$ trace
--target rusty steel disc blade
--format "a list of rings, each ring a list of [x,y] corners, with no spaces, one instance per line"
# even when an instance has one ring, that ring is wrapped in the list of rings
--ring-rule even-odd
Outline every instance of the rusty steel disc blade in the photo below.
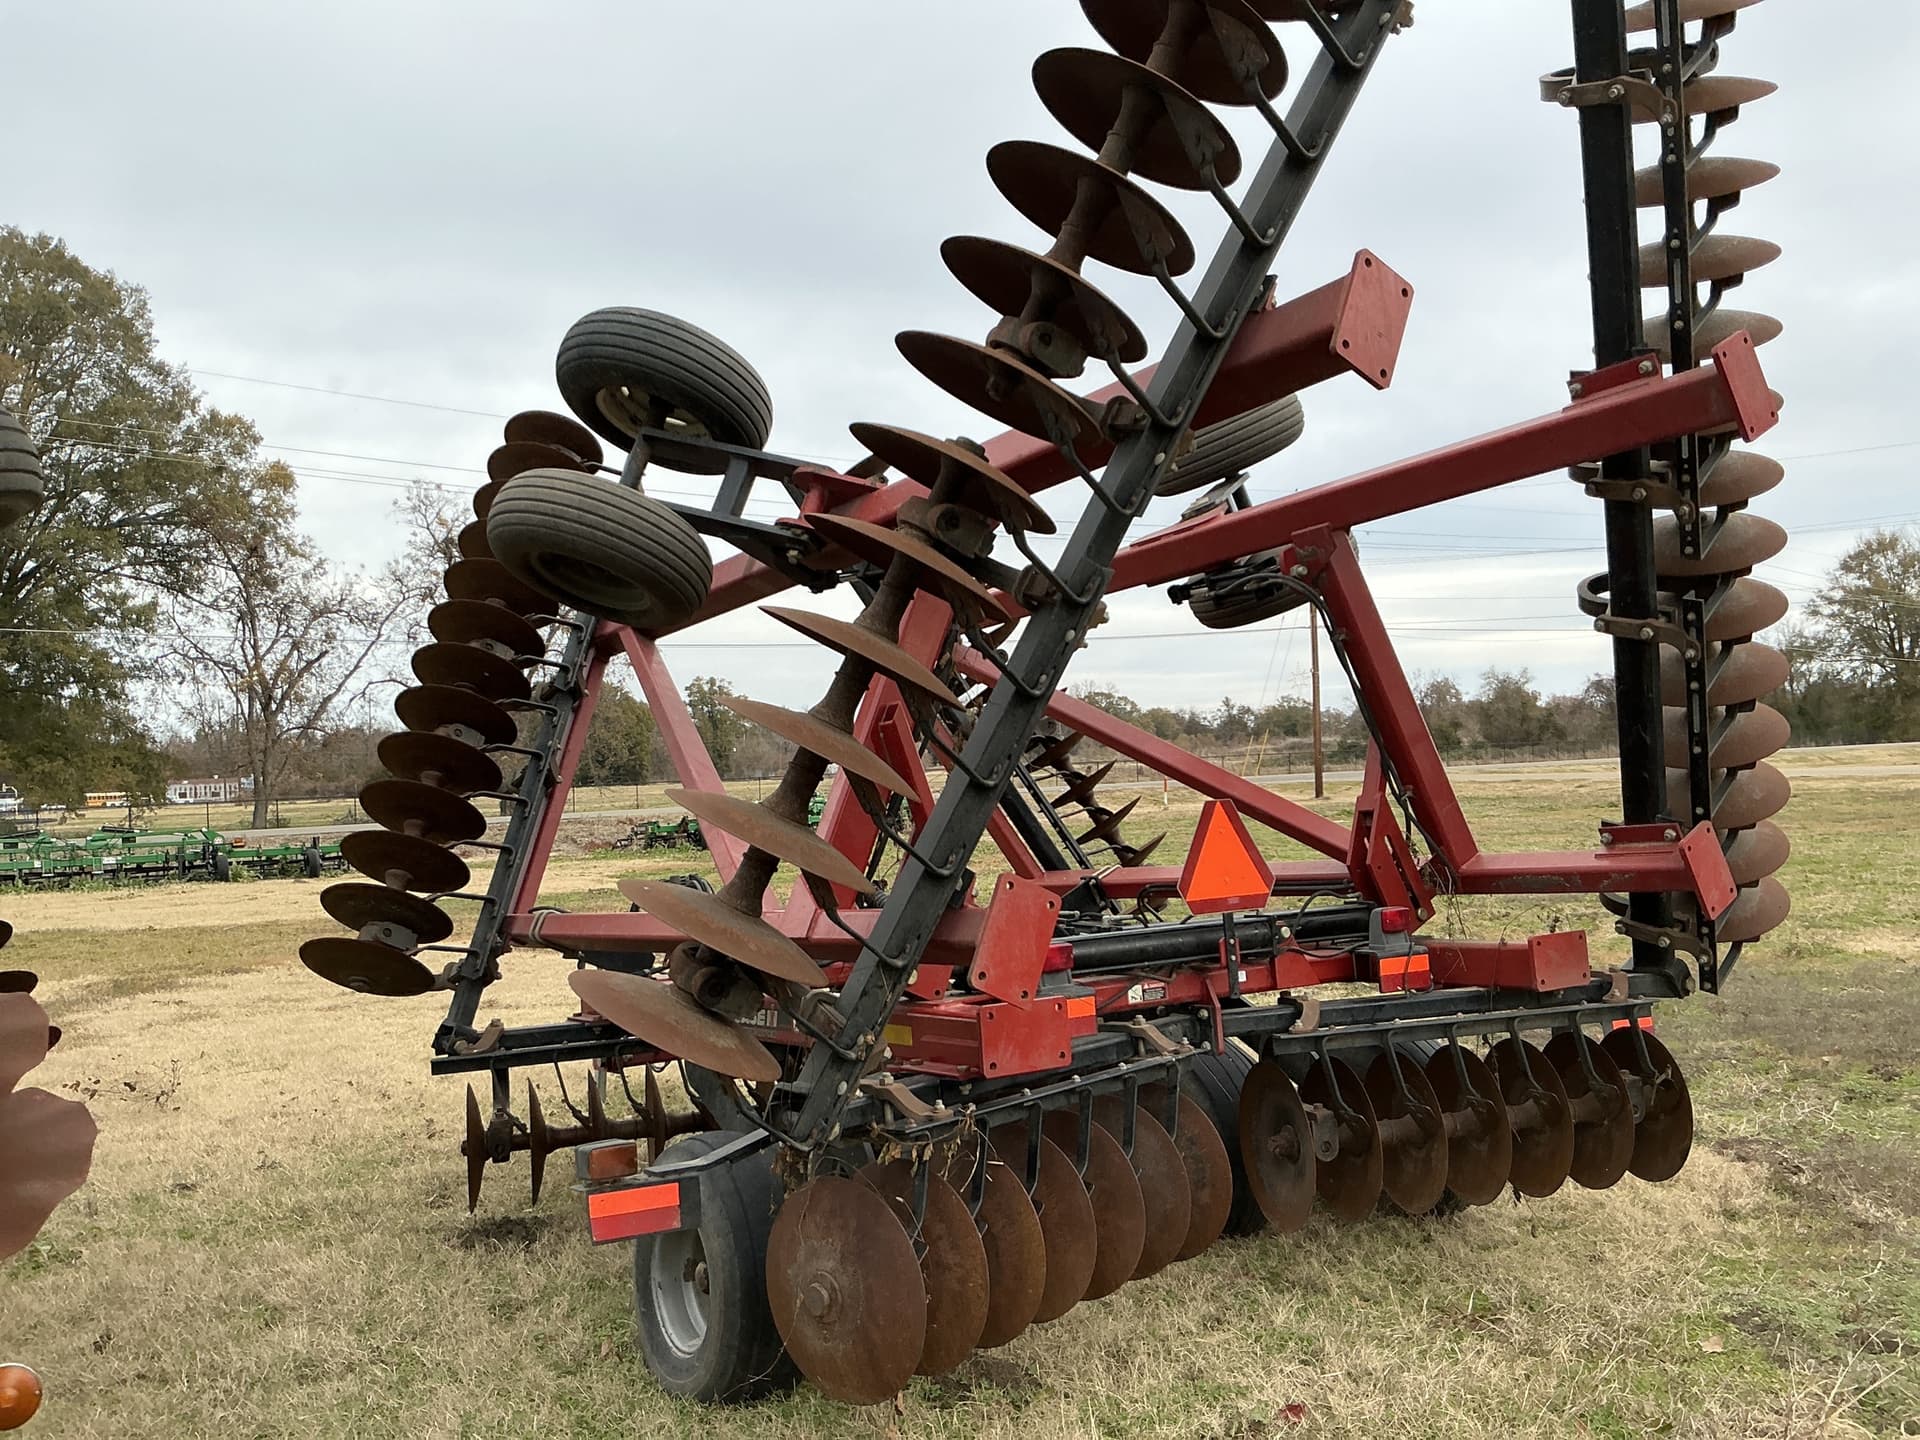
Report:
[[[1707,616],[1704,639],[1713,642],[1744,640],[1778,623],[1788,613],[1790,603],[1785,593],[1771,585],[1748,575],[1734,581]]]
[[[488,1158],[484,1123],[478,1099],[470,1082],[465,1089],[463,1156],[465,1160],[467,1179],[468,1209],[470,1214],[475,1212],[484,1181]]]
[[[414,835],[440,845],[455,845],[479,839],[486,833],[486,819],[474,805],[452,792],[415,781],[390,779],[372,782],[361,790],[358,803],[374,822],[399,833]]]
[[[997,143],[987,154],[989,177],[1009,203],[1044,233],[1065,239],[1074,252],[1132,274],[1153,275],[1156,258],[1173,277],[1183,274],[1196,262],[1193,244],[1172,214],[1136,182],[1093,158],[1049,143],[1017,140]],[[1062,238],[1062,230],[1072,221],[1085,222],[1079,198],[1090,191],[1104,196],[1106,203],[1093,214],[1091,227]],[[1153,254],[1145,254],[1136,232],[1143,232]]]
[[[1746,450],[1724,452],[1700,484],[1702,506],[1720,506],[1745,502],[1767,493],[1776,487],[1784,477],[1785,467],[1769,456]]]
[[[1738,772],[1712,816],[1717,828],[1736,831],[1750,828],[1778,814],[1791,799],[1791,784],[1785,775],[1772,765],[1762,762],[1749,770]]]
[[[1791,842],[1786,833],[1770,820],[1763,820],[1754,826],[1731,836],[1726,845],[1726,858],[1736,886],[1754,885],[1781,869],[1791,856]]]
[[[0,1364],[0,1430],[17,1429],[25,1425],[38,1411],[44,1397],[43,1384],[38,1374],[28,1366],[15,1363]],[[9,1253],[0,1245],[0,1257]]]
[[[1225,1142],[1202,1106],[1183,1091],[1178,1094],[1177,1126],[1172,1137],[1186,1172],[1190,1204],[1188,1231],[1174,1257],[1182,1261],[1206,1251],[1224,1231],[1233,1205],[1233,1173]],[[1158,1118],[1165,1113],[1165,1086],[1149,1086],[1142,1089],[1140,1102]]]
[[[477,645],[434,642],[416,651],[412,660],[412,670],[422,684],[464,688],[495,702],[527,700],[532,692],[527,675],[513,662]]]
[[[1695,1127],[1689,1089],[1680,1066],[1665,1045],[1648,1031],[1628,1027],[1612,1030],[1601,1042],[1601,1047],[1625,1073],[1638,1077],[1645,1088],[1645,1111],[1636,1125],[1630,1172],[1641,1179],[1658,1183],[1673,1178],[1683,1167],[1690,1152]]]
[[[955,1147],[944,1162],[943,1175],[960,1196],[971,1196],[976,1159],[983,1149],[988,1163],[977,1217],[988,1270],[987,1308],[976,1344],[982,1348],[998,1347],[1020,1336],[1034,1320],[1043,1300],[1047,1254],[1039,1216],[1018,1177],[989,1145],[978,1139]]]
[[[1030,1197],[1042,1229],[1046,1259],[1042,1298],[1032,1320],[1047,1322],[1064,1314],[1084,1297],[1095,1271],[1097,1243],[1092,1202],[1069,1156],[1042,1134],[1037,1183]],[[1024,1186],[1028,1153],[1026,1126],[1017,1124],[995,1129],[990,1142],[1013,1176]]]
[[[1141,1252],[1129,1279],[1144,1279],[1171,1264],[1185,1242],[1191,1219],[1191,1198],[1185,1164],[1170,1134],[1144,1106],[1135,1106],[1135,1139],[1129,1158],[1141,1191],[1144,1213],[1144,1229]],[[1117,1096],[1103,1096],[1094,1101],[1094,1123],[1124,1146],[1126,1104]]]
[[[1790,895],[1776,878],[1768,875],[1751,888],[1742,889],[1733,903],[1716,921],[1716,935],[1721,944],[1756,941],[1783,923],[1791,912]]]
[[[1036,305],[1033,319],[1057,327],[1091,355],[1130,364],[1147,358],[1149,346],[1141,330],[1114,302],[1073,269],[1052,258],[1003,241],[975,236],[956,236],[943,241],[940,254],[952,274],[973,295],[1002,316],[1022,319],[1031,303]]]
[[[1190,156],[1181,134],[1188,134],[1210,162],[1215,182],[1231,186],[1241,174],[1241,156],[1229,131],[1202,102],[1168,76],[1112,52],[1080,48],[1062,48],[1044,52],[1034,63],[1031,77],[1040,100],[1057,121],[1089,150],[1101,153],[1131,101],[1139,118],[1122,162],[1131,176],[1190,191],[1208,189],[1208,180]],[[1144,96],[1152,108],[1139,103]]]
[[[420,781],[464,796],[483,791],[499,791],[504,782],[499,766],[488,754],[458,739],[437,732],[401,731],[385,736],[376,749],[379,761],[395,778]]]
[[[1239,1103],[1239,1145],[1249,1187],[1266,1220],[1281,1234],[1302,1229],[1309,1218],[1317,1188],[1317,1168],[1312,1124],[1294,1083],[1278,1063],[1265,1058],[1253,1066],[1242,1086]]]
[[[896,642],[858,624],[787,607],[763,606],[761,611],[803,635],[847,657],[862,660],[881,673],[944,704],[958,707],[960,700],[940,678]]]
[[[500,606],[481,602],[449,600],[435,607],[428,616],[429,631],[437,641],[468,645],[484,642],[497,646],[508,657],[536,658],[544,654],[545,646],[540,631],[523,617]]]
[[[809,714],[738,696],[722,695],[719,702],[744,719],[785,738],[797,746],[871,782],[891,794],[912,795],[915,788],[882,758],[859,743],[852,734]]]
[[[484,525],[494,504],[505,488],[506,481],[493,481],[478,488],[474,493],[471,500],[471,507],[477,521]]]
[[[89,1172],[98,1126],[82,1101],[61,1098],[40,1087],[0,1095],[0,1153],[8,1158],[0,1174],[0,1258],[14,1255],[34,1239],[55,1208],[83,1184]]]
[[[1687,117],[1720,114],[1771,96],[1779,89],[1777,83],[1756,78],[1713,75],[1688,82],[1683,91],[1683,110]],[[1631,113],[1635,124],[1658,123],[1660,118],[1656,109],[1635,105]]]
[[[526,441],[508,441],[489,454],[486,468],[490,481],[497,484],[504,483],[532,470],[543,469],[559,469],[577,472],[591,472],[592,468],[567,449],[558,446]]]
[[[826,985],[826,977],[819,967],[800,947],[762,918],[744,914],[716,896],[685,886],[640,879],[620,880],[618,888],[625,897],[696,942],[761,974],[817,987]]]
[[[1140,797],[1136,796],[1119,808],[1100,815],[1092,827],[1076,839],[1082,845],[1109,841],[1113,839],[1121,826],[1140,801]]]
[[[1169,836],[1165,832],[1137,846],[1115,843],[1112,850],[1123,866],[1131,868],[1141,866]]]
[[[878,891],[862,870],[814,830],[776,815],[764,805],[720,792],[668,788],[665,798],[692,814],[700,823],[732,836],[803,871],[867,896]]]
[[[1448,1116],[1446,1187],[1464,1202],[1474,1206],[1493,1202],[1504,1189],[1513,1165],[1513,1138],[1507,1109],[1492,1069],[1476,1054],[1460,1045],[1441,1046],[1427,1061],[1424,1072],[1442,1109]]]
[[[1096,1246],[1095,1265],[1082,1300],[1095,1300],[1112,1293],[1132,1277],[1144,1247],[1146,1217],[1141,1185],[1122,1147],[1108,1132],[1095,1123],[1088,1133],[1088,1161],[1081,1178],[1092,1207]],[[1076,1112],[1051,1111],[1042,1122],[1046,1136],[1068,1156],[1076,1155],[1080,1122]]]
[[[758,1083],[776,1081],[782,1074],[778,1060],[760,1041],[699,1005],[672,983],[608,970],[588,969],[570,972],[569,987],[599,1015],[656,1049],[722,1074]]]
[[[38,977],[35,972],[22,969],[0,970],[0,994],[29,994],[36,988]],[[6,932],[11,934],[11,926],[5,926]]]
[[[0,918],[0,948],[4,948],[12,939],[14,930],[10,922]]]
[[[1783,333],[1783,323],[1775,317],[1755,312],[1741,311],[1722,306],[1696,325],[1694,339],[1694,350],[1697,357],[1703,357],[1738,331],[1746,331],[1756,347],[1769,343]],[[1672,364],[1672,348],[1668,314],[1664,311],[1646,317],[1644,323],[1647,342],[1664,364]],[[1703,485],[1702,498],[1707,505],[1731,502],[1707,498],[1707,487]]]
[[[1382,1133],[1383,1187],[1389,1200],[1408,1214],[1421,1215],[1433,1209],[1446,1193],[1449,1153],[1441,1107],[1420,1065],[1409,1056],[1396,1053],[1379,1055],[1370,1066],[1364,1082]]]
[[[1633,1153],[1634,1129],[1632,1107],[1618,1065],[1582,1031],[1561,1031],[1553,1036],[1543,1050],[1548,1062],[1557,1070],[1574,1116],[1574,1154],[1569,1174],[1576,1183],[1588,1189],[1609,1189],[1626,1174]]]
[[[414,956],[393,947],[352,937],[322,937],[304,942],[299,953],[303,964],[319,977],[357,993],[390,997],[409,997],[427,993],[434,988],[438,977]]]
[[[557,1147],[551,1138],[538,1092],[529,1079],[526,1088],[528,1107],[528,1153],[529,1157],[531,1202],[537,1205],[543,1185],[546,1159]],[[645,1072],[649,1086],[654,1084],[652,1072],[650,1068]],[[589,1085],[589,1095],[600,1094],[598,1087]],[[657,1156],[661,1147],[656,1145],[652,1154]]]
[[[402,723],[412,730],[428,732],[458,728],[475,734],[478,744],[491,745],[512,744],[518,730],[512,715],[502,707],[465,689],[446,686],[418,686],[401,691],[395,698],[395,713]]]
[[[966,405],[1038,440],[1052,440],[1047,422],[1071,439],[1094,431],[1094,415],[1081,399],[1008,350],[925,331],[901,331],[896,337],[896,348],[924,377]]]
[[[509,443],[526,443],[554,447],[569,454],[573,459],[586,465],[597,465],[604,460],[604,449],[592,432],[572,417],[548,411],[528,411],[519,413],[505,421],[502,438]]]
[[[1082,732],[1072,731],[1047,741],[1025,761],[1030,769],[1058,769],[1064,764],[1073,751],[1086,738]]]
[[[452,934],[452,919],[434,904],[403,891],[380,884],[350,881],[328,886],[321,894],[320,903],[328,915],[349,929],[358,931],[372,925],[390,926],[412,933],[415,944],[435,944]]]
[[[44,1061],[48,1048],[49,1017],[39,1002],[24,992],[12,992],[0,997],[0,1097],[10,1092],[26,1074]]]
[[[1091,800],[1098,786],[1115,767],[1119,761],[1113,759],[1090,772],[1071,773],[1069,786],[1050,802],[1057,809],[1072,806],[1084,806]]]
[[[495,559],[463,559],[448,568],[444,576],[445,589],[451,599],[495,602],[522,616],[552,613],[555,601],[516,578],[502,563]]]
[[[1738,714],[1722,730],[1722,716],[1717,712],[1713,713],[1710,734],[1716,734],[1708,761],[1713,768],[1734,769],[1751,765],[1782,749],[1791,737],[1791,729],[1784,717],[1770,706],[1759,704],[1752,709]],[[1666,762],[1671,767],[1683,767],[1688,763],[1689,739],[1684,708],[1668,708],[1663,717]]]
[[[849,428],[855,439],[879,459],[931,490],[944,477],[959,484],[958,502],[994,517],[1010,528],[1037,534],[1054,534],[1058,526],[1033,497],[1008,475],[962,445],[899,427],[860,421]]]
[[[1687,167],[1687,189],[1689,200],[1694,202],[1731,196],[1766,183],[1780,174],[1780,167],[1770,162],[1726,156],[1708,155],[1695,160]],[[1635,176],[1636,203],[1642,207],[1659,207],[1665,204],[1664,173],[1659,166],[1638,169]]]
[[[1679,15],[1682,24],[1734,13],[1756,4],[1761,0],[1680,0]],[[1655,9],[1651,2],[1630,6],[1625,12],[1627,29],[1631,34],[1656,29]]]
[[[1511,1182],[1519,1194],[1539,1198],[1554,1194],[1566,1181],[1574,1158],[1574,1134],[1566,1093],[1558,1074],[1537,1046],[1510,1038],[1497,1043],[1485,1058],[1498,1081],[1513,1132]]]
[[[1347,1063],[1337,1058],[1327,1057],[1315,1061],[1300,1088],[1300,1098],[1307,1106],[1322,1106],[1334,1111],[1339,1145],[1333,1158],[1316,1158],[1316,1191],[1337,1218],[1348,1221],[1362,1220],[1373,1212],[1383,1192],[1384,1163],[1377,1119],[1359,1075]],[[1335,1103],[1336,1088],[1340,1104]]]
[[[920,568],[951,599],[985,612],[994,621],[1014,618],[991,589],[952,558],[912,534],[902,530],[873,524],[850,517],[826,513],[809,517],[809,525],[832,542],[885,570],[896,559],[903,559]]]
[[[486,537],[485,519],[477,519],[462,527],[456,538],[456,550],[462,559],[490,559],[494,558]]]
[[[1768,644],[1750,643],[1736,645],[1716,661],[1710,661],[1706,697],[1710,707],[1738,706],[1768,696],[1787,682],[1790,667],[1784,653]],[[1678,653],[1663,649],[1661,657],[1661,684],[1663,704],[1683,705],[1687,694],[1686,674]]]
[[[912,1242],[886,1200],[860,1180],[834,1177],[813,1180],[787,1196],[775,1217],[766,1250],[767,1291],[776,1327],[800,1371],[830,1398],[849,1404],[875,1404],[896,1394],[911,1380],[924,1348],[928,1325],[928,1296]]]
[[[1156,56],[1167,22],[1172,0],[1082,0],[1082,8],[1103,40],[1120,55],[1142,63],[1154,58],[1164,72],[1199,99],[1213,104],[1250,105],[1249,83],[1267,100],[1277,96],[1287,83],[1288,70],[1284,51],[1260,14],[1243,0],[1205,0],[1189,9],[1191,19],[1182,33],[1171,41],[1172,51]],[[1257,55],[1249,76],[1243,76],[1232,57],[1237,49]]]
[[[1702,536],[1706,549],[1703,555],[1683,555],[1677,521],[1671,516],[1661,516],[1654,521],[1654,555],[1656,568],[1663,579],[1691,578],[1743,573],[1777,556],[1785,547],[1788,537],[1783,527],[1766,518],[1743,510],[1732,515],[1717,531],[1710,528]]]
[[[916,1374],[942,1375],[962,1363],[973,1351],[984,1328],[988,1306],[989,1273],[984,1244],[965,1202],[945,1179],[929,1174],[924,1212],[919,1219],[920,1267],[926,1295],[926,1332]],[[887,1201],[895,1216],[911,1236],[916,1233],[913,1207],[914,1173],[910,1163],[898,1160],[864,1166],[855,1176]]]
[[[467,863],[454,853],[429,841],[382,829],[366,829],[345,834],[340,843],[342,856],[352,868],[379,882],[405,890],[436,894],[463,890],[472,876]]]
[[[1783,251],[1777,243],[1754,237],[1726,235],[1715,232],[1700,242],[1693,252],[1692,278],[1697,282],[1728,280],[1762,268],[1778,259]],[[1640,250],[1641,285],[1647,288],[1667,286],[1666,246],[1661,242],[1653,242]]]

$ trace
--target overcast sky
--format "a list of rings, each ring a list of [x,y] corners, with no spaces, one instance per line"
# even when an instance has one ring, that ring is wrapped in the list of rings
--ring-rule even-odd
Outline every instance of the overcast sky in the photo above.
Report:
[[[0,0],[10,134],[0,221],[64,236],[84,259],[149,288],[162,346],[220,406],[253,416],[273,451],[300,472],[304,522],[339,561],[377,565],[395,545],[389,506],[410,477],[470,487],[508,412],[557,407],[551,356],[569,323],[598,305],[633,304],[679,313],[725,338],[761,370],[775,399],[774,450],[850,462],[849,421],[869,419],[985,438],[995,428],[922,380],[894,351],[895,331],[922,327],[980,339],[991,318],[945,273],[936,249],[949,233],[1038,238],[989,185],[982,157],[1002,138],[1062,139],[1027,80],[1032,59],[1050,46],[1098,44],[1075,4],[1029,0],[650,3],[352,0],[313,4]],[[1569,62],[1568,6],[1542,0],[1420,0],[1416,27],[1392,41],[1278,265],[1283,296],[1324,284],[1369,246],[1416,286],[1413,318],[1392,390],[1341,378],[1309,393],[1307,438],[1253,476],[1255,494],[1279,494],[1558,408],[1567,372],[1590,363],[1575,119],[1538,101],[1537,76]],[[1716,152],[1776,160],[1785,172],[1728,218],[1729,229],[1779,240],[1786,258],[1751,278],[1736,303],[1783,316],[1787,334],[1761,357],[1787,404],[1783,424],[1757,447],[1790,461],[1788,481],[1759,507],[1796,532],[1769,578],[1800,598],[1863,527],[1920,516],[1909,478],[1919,437],[1905,355],[1920,318],[1920,261],[1914,254],[1917,6],[1840,11],[1818,0],[1775,0],[1744,14],[1720,69],[1779,81],[1779,95],[1749,110]],[[1360,532],[1367,566],[1410,669],[1473,681],[1487,665],[1527,666],[1545,687],[1571,688],[1609,663],[1572,603],[1576,582],[1602,564],[1599,508],[1562,477],[1548,477]],[[1307,649],[1294,617],[1278,632],[1205,632],[1160,592],[1133,592],[1068,673],[1156,703],[1202,704],[1302,692]],[[671,652],[681,678],[710,672],[771,701],[811,703],[829,663],[750,614],[713,624]],[[1162,344],[1173,312],[1159,292],[1104,270],[1097,277]],[[1204,257],[1224,228],[1209,200],[1171,199]],[[672,498],[709,495],[711,482],[659,473]],[[1237,119],[1250,170],[1261,140]]]

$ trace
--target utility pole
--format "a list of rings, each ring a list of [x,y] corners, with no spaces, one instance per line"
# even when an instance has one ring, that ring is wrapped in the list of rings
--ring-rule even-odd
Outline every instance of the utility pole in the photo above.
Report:
[[[1314,799],[1321,799],[1325,797],[1323,735],[1322,722],[1318,612],[1315,607],[1309,605],[1306,609],[1310,639],[1311,694],[1312,716],[1312,757],[1314,776]]]

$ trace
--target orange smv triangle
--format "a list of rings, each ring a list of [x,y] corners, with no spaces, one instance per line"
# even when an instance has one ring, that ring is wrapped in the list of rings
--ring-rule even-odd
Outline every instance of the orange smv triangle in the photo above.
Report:
[[[1179,894],[1193,913],[1206,914],[1264,908],[1271,895],[1275,874],[1255,845],[1235,806],[1229,800],[1213,799],[1205,803],[1179,884]]]

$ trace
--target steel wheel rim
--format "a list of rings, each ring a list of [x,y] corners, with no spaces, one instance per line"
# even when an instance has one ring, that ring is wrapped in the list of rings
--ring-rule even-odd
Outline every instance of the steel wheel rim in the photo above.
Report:
[[[687,1230],[663,1233],[655,1238],[649,1261],[649,1292],[654,1315],[663,1339],[678,1356],[689,1357],[696,1355],[708,1335],[707,1295],[700,1287],[699,1278],[706,1273],[705,1251],[697,1231]]]

